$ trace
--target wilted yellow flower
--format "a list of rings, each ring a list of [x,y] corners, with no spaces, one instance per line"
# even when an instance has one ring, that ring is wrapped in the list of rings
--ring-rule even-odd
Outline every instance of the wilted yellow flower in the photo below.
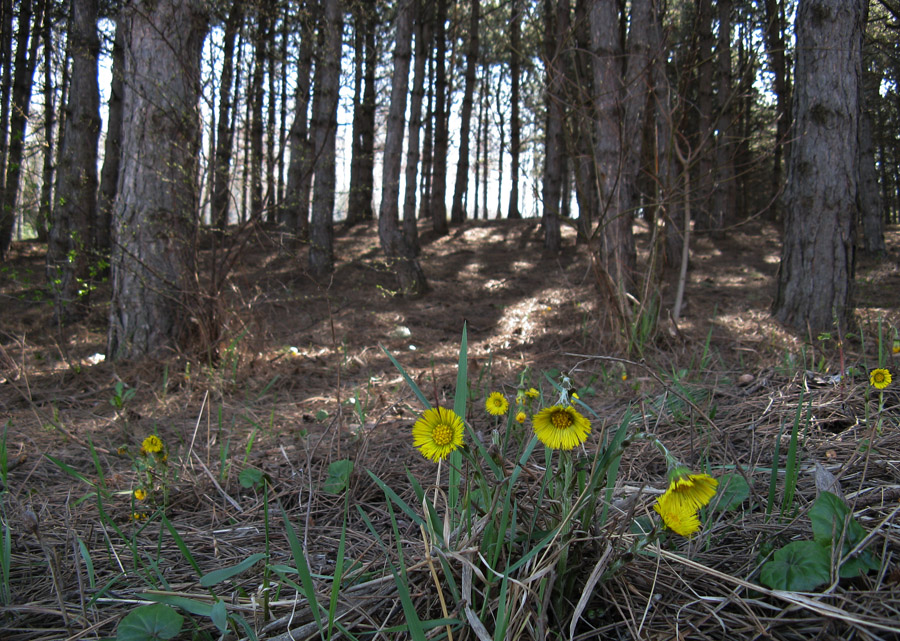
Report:
[[[889,370],[882,368],[871,370],[870,375],[870,381],[871,385],[880,390],[886,388],[892,381],[892,377]]]
[[[892,348],[892,353],[895,354],[900,354],[900,339],[896,339],[893,341]]]
[[[521,411],[517,413],[515,418],[518,423],[523,424],[526,420],[527,416],[525,412]]]
[[[652,508],[661,516],[666,526],[681,536],[689,537],[700,529],[700,523],[696,508],[692,508],[689,502],[685,501],[682,497],[674,493],[670,487],[657,501]]]
[[[553,449],[571,450],[585,441],[591,430],[590,422],[571,406],[555,405],[542,410],[533,417],[533,428],[538,439],[547,446]]]
[[[161,440],[155,435],[149,435],[142,443],[142,450],[147,453],[152,453],[161,452],[164,446]]]
[[[147,519],[147,514],[143,513],[134,512],[132,515],[132,519],[136,521],[145,520]]]
[[[708,504],[715,495],[718,481],[714,478],[706,474],[690,474],[688,468],[678,466],[669,472],[670,485],[665,494],[674,496],[692,510],[696,510]]]
[[[415,447],[419,448],[423,456],[435,462],[446,458],[449,454],[463,445],[463,434],[464,426],[461,418],[453,410],[437,407],[425,411],[412,427],[412,433]]]
[[[504,415],[507,411],[509,407],[509,404],[506,398],[499,392],[493,392],[488,397],[485,404],[486,410],[489,414],[497,416]]]
[[[138,501],[144,501],[146,498],[146,491],[141,488],[139,488],[134,490],[133,494],[135,499]]]
[[[530,399],[534,399],[539,397],[540,395],[539,391],[536,388],[532,387],[525,392],[525,396]]]

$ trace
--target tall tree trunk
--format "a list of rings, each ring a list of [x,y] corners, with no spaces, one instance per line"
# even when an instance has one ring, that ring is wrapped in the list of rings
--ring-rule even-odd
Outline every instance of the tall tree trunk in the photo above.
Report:
[[[875,161],[875,148],[872,137],[872,120],[868,106],[870,101],[878,98],[878,92],[881,79],[879,75],[869,71],[870,66],[865,63],[870,49],[864,41],[862,47],[863,62],[859,86],[859,192],[860,225],[862,232],[864,249],[868,254],[881,257],[886,254],[881,196]],[[864,26],[868,20],[867,6],[863,18]]]
[[[356,58],[355,63],[354,112],[352,126],[352,146],[350,192],[348,198],[347,226],[351,226],[366,220],[372,220],[374,216],[372,203],[374,183],[375,84],[375,72],[377,57],[375,34],[378,17],[376,3],[354,3],[354,9]]]
[[[859,84],[861,71],[861,41],[863,9],[867,0],[799,0],[797,14],[797,36],[793,115],[798,138],[792,144],[786,186],[784,239],[774,311],[780,321],[803,332],[835,331],[847,329],[852,317],[852,282],[854,266],[854,223],[858,209],[859,149]]]
[[[379,217],[379,234],[382,248],[398,279],[399,290],[402,295],[415,295],[424,293],[427,287],[424,275],[415,257],[414,249],[400,228],[398,217],[399,183],[404,125],[408,87],[415,0],[408,0],[397,5],[395,44],[394,53],[390,104],[384,144],[383,177],[382,199]]]
[[[314,20],[309,19],[306,25],[301,31],[301,40],[297,68],[297,77],[293,120],[289,133],[290,158],[285,197],[282,207],[282,219],[287,229],[301,241],[307,240],[309,233],[309,213],[313,163],[312,145],[308,132],[308,126],[313,47],[316,38]]]
[[[565,114],[565,76],[570,5],[569,0],[544,0],[545,22],[545,69],[546,79],[545,100],[547,115],[546,120],[544,166],[542,190],[544,238],[544,249],[550,252],[557,252],[561,249],[560,203],[565,160],[563,129]]]
[[[482,140],[482,150],[481,173],[483,183],[482,186],[482,210],[485,221],[489,218],[487,201],[488,195],[489,161],[489,121],[490,113],[489,90],[488,78],[490,74],[488,64],[482,67],[483,78],[482,83],[482,103],[481,118],[483,131],[481,136]]]
[[[587,0],[576,0],[574,34],[577,50],[574,56],[574,64],[570,65],[570,75],[567,87],[567,99],[573,110],[571,131],[567,137],[566,143],[574,162],[575,187],[579,210],[577,242],[583,242],[590,238],[593,223],[599,216],[599,202],[597,190],[597,177],[593,154],[595,134],[592,107],[593,94],[592,83],[593,78],[591,50],[589,9]]]
[[[461,110],[459,135],[460,139],[460,147],[451,212],[451,223],[456,224],[462,223],[466,218],[466,213],[463,202],[468,189],[469,173],[469,149],[474,91],[476,80],[476,72],[479,53],[480,0],[471,0],[471,6],[468,47],[466,56],[467,60],[464,94]]]
[[[81,293],[88,278],[91,261],[92,232],[96,219],[98,176],[97,169],[98,142],[101,124],[99,110],[98,63],[100,42],[97,30],[98,7],[97,0],[72,0],[72,29],[69,35],[72,46],[72,73],[66,121],[66,130],[60,159],[57,202],[52,211],[52,221],[46,259],[48,280],[52,284],[56,317],[61,323],[78,318],[87,311],[86,300]]]
[[[196,276],[195,242],[197,201],[196,171],[200,140],[198,105],[200,93],[200,56],[209,21],[203,4],[196,0],[135,0],[124,10],[129,34],[125,58],[121,174],[114,216],[114,238],[112,287],[107,354],[112,359],[123,359],[195,347],[198,337],[204,349],[213,346],[218,339],[214,301],[201,299]]]
[[[413,87],[410,104],[410,118],[408,127],[403,222],[404,233],[406,240],[414,254],[418,256],[419,248],[416,209],[416,199],[418,188],[418,176],[420,133],[422,121],[422,108],[426,70],[427,53],[432,43],[432,32],[433,20],[429,10],[430,5],[419,0],[412,0],[417,4],[415,37],[416,43]]]
[[[30,106],[33,79],[37,56],[37,50],[41,32],[46,0],[38,0],[33,8],[30,0],[22,0],[20,7],[14,79],[12,89],[12,112],[10,118],[10,135],[6,163],[6,173],[2,196],[0,200],[0,260],[4,260],[9,249],[16,218],[16,210],[24,151],[24,143]],[[34,20],[32,20],[32,7],[34,11]]]
[[[13,53],[12,49],[13,37],[13,9],[12,0],[0,0],[0,37],[0,67],[2,67],[2,76],[0,76],[0,181],[6,176],[9,136],[10,112],[10,103],[12,84]],[[23,1],[20,6],[25,6]]]
[[[212,192],[211,217],[216,230],[224,231],[228,223],[231,198],[231,167],[234,139],[234,118],[232,112],[233,98],[235,43],[240,25],[243,19],[243,0],[234,0],[225,21],[223,37],[223,65],[220,79],[218,116]]]
[[[447,74],[445,61],[447,44],[446,32],[447,6],[448,0],[437,0],[437,7],[435,25],[435,41],[436,53],[435,70],[436,74],[435,85],[435,120],[434,160],[430,209],[433,229],[436,234],[445,235],[448,231],[446,200],[447,157],[449,145],[449,115],[446,98],[447,90]]]
[[[497,208],[496,219],[502,219],[503,197],[503,189],[505,138],[505,121],[504,106],[499,99],[497,102],[497,122],[499,138],[498,167],[498,176],[497,183],[498,187]],[[498,74],[497,85],[497,96],[501,95],[500,91],[503,83],[503,72],[501,67]]]
[[[766,26],[766,49],[770,68],[773,74],[773,88],[776,98],[776,129],[773,156],[772,193],[779,193],[783,187],[783,164],[789,150],[789,138],[788,134],[790,127],[791,91],[788,66],[786,59],[784,35],[787,27],[784,15],[784,0],[765,0]]]
[[[595,104],[597,132],[595,142],[595,153],[601,202],[599,263],[620,307],[625,305],[626,294],[634,292],[636,284],[635,272],[636,254],[632,227],[633,211],[636,203],[635,188],[639,167],[643,114],[647,98],[648,42],[652,14],[650,0],[636,0],[632,2],[631,28],[624,72],[622,66],[623,49],[615,0],[594,0],[591,9],[591,38],[596,57],[593,62]]]
[[[330,274],[334,269],[333,246],[333,227],[336,180],[336,137],[338,96],[340,81],[341,54],[343,23],[343,9],[341,0],[324,0],[314,84],[311,127],[314,164],[314,188],[310,232],[309,271],[314,278],[320,279]]]
[[[266,216],[266,221],[273,224],[277,218],[278,204],[279,204],[275,179],[275,147],[276,103],[278,99],[275,82],[275,61],[276,57],[274,47],[267,47],[268,53],[266,62],[267,68],[267,92],[265,132],[266,152],[266,186],[264,202],[267,203]],[[274,14],[276,6],[269,6],[270,17],[269,38],[274,38],[276,18]]]
[[[53,28],[52,19],[44,20],[43,39],[44,58],[43,65],[44,133],[43,166],[42,171],[41,192],[38,216],[35,225],[38,241],[44,243],[48,241],[50,220],[52,213],[53,188],[55,171],[54,154],[54,126],[56,118],[55,95],[55,89],[53,79]]]
[[[249,127],[250,161],[250,216],[254,221],[262,218],[264,204],[262,180],[264,145],[264,119],[263,115],[265,66],[268,58],[268,48],[270,13],[270,0],[263,0],[257,6],[257,22],[254,34],[254,56],[248,96],[250,115]]]
[[[694,204],[697,223],[707,231],[721,229],[722,221],[718,220],[712,205],[712,197],[714,190],[715,150],[713,144],[714,123],[713,89],[714,74],[713,57],[714,36],[712,29],[713,13],[711,0],[698,0],[696,7],[696,22],[698,54],[698,64],[696,76],[697,126],[697,133],[693,147],[697,157],[697,174],[695,194],[689,196]]]
[[[733,112],[734,92],[732,84],[731,16],[732,8],[732,0],[717,0],[719,24],[716,58],[718,75],[717,82],[718,108],[716,146],[715,186],[712,200],[713,218],[720,230],[736,212],[736,189],[733,152]]]
[[[97,207],[97,221],[94,232],[95,250],[100,254],[108,257],[111,253],[112,218],[118,185],[121,157],[121,147],[124,87],[123,82],[124,54],[127,38],[125,22],[122,17],[122,10],[120,6],[116,19],[116,29],[113,46],[110,92],[107,108],[107,128],[104,146],[104,159],[100,177]]]
[[[512,219],[521,219],[521,213],[519,207],[519,184],[521,140],[520,103],[521,48],[521,0],[512,0],[510,7],[510,81],[511,89],[510,100],[511,104],[510,127],[511,187],[507,218]]]
[[[434,45],[432,41],[430,49],[426,52],[428,67],[428,96],[425,119],[425,133],[423,142],[422,163],[421,195],[419,207],[419,219],[424,220],[429,218],[432,189],[433,154],[434,134],[434,60],[431,54]],[[431,32],[433,41],[434,23],[434,18],[432,14],[431,19]]]

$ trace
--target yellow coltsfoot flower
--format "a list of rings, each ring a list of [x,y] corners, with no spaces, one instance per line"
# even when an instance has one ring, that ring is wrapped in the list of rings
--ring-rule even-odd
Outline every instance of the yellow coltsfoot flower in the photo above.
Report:
[[[692,508],[689,502],[685,501],[683,497],[673,492],[671,486],[657,501],[652,508],[661,516],[665,525],[674,532],[685,537],[690,537],[700,529],[700,523],[696,508]]]
[[[556,405],[545,408],[533,416],[533,428],[538,439],[547,446],[553,449],[571,450],[585,441],[591,430],[590,422],[571,406]]]
[[[164,446],[163,442],[155,435],[149,435],[142,443],[142,451],[146,453],[155,453],[163,451]]]
[[[892,377],[890,372],[888,369],[880,368],[871,370],[869,379],[871,385],[880,390],[885,388],[892,383]]]
[[[505,397],[499,392],[493,392],[487,397],[485,404],[486,410],[490,415],[500,416],[506,414],[509,407],[509,403]]]
[[[463,445],[463,435],[464,427],[462,419],[453,410],[437,407],[425,411],[412,427],[413,443],[425,457],[435,462],[442,460],[454,451]]]
[[[676,496],[694,511],[708,504],[715,495],[718,484],[716,479],[706,474],[691,474],[688,468],[681,466],[677,466],[669,472],[670,485],[666,493]]]

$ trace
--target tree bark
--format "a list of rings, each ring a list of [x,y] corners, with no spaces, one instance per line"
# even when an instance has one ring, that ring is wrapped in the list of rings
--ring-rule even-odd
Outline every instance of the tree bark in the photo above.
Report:
[[[289,131],[290,158],[285,197],[282,207],[282,218],[286,227],[300,241],[308,240],[309,230],[309,212],[313,165],[313,154],[312,145],[308,132],[309,109],[313,47],[315,36],[315,25],[314,21],[302,28],[300,48],[297,66],[297,78],[295,94],[294,118]]]
[[[561,248],[560,203],[565,162],[564,156],[563,123],[565,116],[565,96],[566,42],[568,37],[570,4],[568,0],[558,0],[555,4],[550,0],[544,0],[545,20],[545,66],[546,82],[545,97],[546,111],[544,167],[542,188],[544,240],[544,249],[550,252],[558,252]]]
[[[511,104],[510,125],[511,188],[507,218],[512,219],[521,219],[521,213],[519,209],[519,187],[521,136],[520,107],[521,43],[521,0],[512,0],[510,7],[510,83],[511,89],[510,100]]]
[[[391,98],[385,137],[383,172],[382,200],[379,217],[379,235],[383,251],[398,278],[399,292],[403,295],[416,295],[424,293],[427,287],[424,275],[415,257],[415,252],[399,225],[398,205],[402,147],[408,85],[415,0],[408,0],[397,5],[395,45],[392,77]]]
[[[784,240],[774,310],[775,316],[786,325],[804,332],[846,330],[852,317],[852,282],[854,266],[854,223],[858,208],[857,200],[859,173],[859,89],[861,66],[860,48],[864,0],[802,0],[798,3],[796,61],[793,114],[798,137],[792,145],[785,196]]]
[[[72,75],[68,102],[65,133],[58,174],[57,202],[52,211],[52,221],[46,259],[48,280],[53,288],[56,319],[63,323],[81,317],[86,311],[85,284],[88,279],[91,260],[92,232],[96,219],[98,178],[96,169],[100,128],[98,70],[100,42],[97,30],[98,0],[72,0],[72,28],[68,36],[71,40],[72,62]]]
[[[786,60],[784,36],[785,31],[784,0],[765,0],[766,24],[766,49],[770,67],[773,74],[773,87],[776,97],[776,129],[773,154],[772,193],[779,193],[783,187],[783,164],[789,150],[788,132],[791,125],[790,119],[791,92],[788,66]]]
[[[471,0],[471,6],[468,47],[466,55],[467,63],[465,77],[465,85],[460,117],[460,147],[455,184],[454,194],[451,209],[451,223],[459,224],[466,220],[466,213],[463,202],[468,189],[470,159],[469,154],[471,126],[471,120],[479,50],[480,0]]]
[[[412,252],[418,256],[419,248],[416,209],[416,202],[418,187],[418,175],[420,136],[422,121],[422,108],[426,70],[427,52],[431,45],[433,20],[428,9],[429,5],[419,0],[412,0],[417,3],[415,36],[416,42],[413,87],[410,104],[410,118],[408,126],[403,222],[404,234]]]
[[[376,90],[375,85],[375,74],[377,58],[375,35],[378,21],[377,6],[373,3],[358,3],[354,5],[355,14],[356,66],[356,86],[354,100],[354,113],[352,127],[352,149],[350,191],[348,199],[347,225],[351,226],[360,222],[373,219],[374,163],[375,105]]]
[[[111,255],[112,218],[117,191],[120,168],[124,86],[123,82],[124,54],[127,38],[125,31],[126,27],[120,7],[116,20],[116,30],[114,38],[111,75],[110,93],[107,108],[107,128],[104,146],[104,159],[100,177],[97,208],[97,222],[94,232],[95,249],[100,254],[107,257]]]
[[[446,106],[447,74],[445,61],[447,44],[445,25],[447,17],[447,0],[437,0],[435,31],[436,60],[435,65],[435,90],[434,137],[434,159],[430,208],[433,231],[440,236],[448,233],[448,226],[446,200],[447,157],[449,144],[449,114]]]
[[[268,57],[268,48],[270,13],[270,1],[263,0],[257,4],[257,22],[254,34],[254,55],[248,92],[250,116],[249,124],[250,184],[250,215],[252,220],[261,220],[263,212],[263,155],[264,119],[263,115],[264,97],[264,71]]]
[[[52,215],[54,178],[56,167],[54,161],[54,127],[56,118],[55,93],[53,78],[53,25],[50,19],[44,21],[42,39],[43,39],[44,59],[43,95],[44,101],[44,141],[41,192],[38,216],[35,222],[35,229],[38,241],[44,243],[48,242],[50,221]]]
[[[200,93],[200,53],[209,22],[202,3],[197,0],[135,0],[125,8],[129,37],[125,55],[121,171],[114,217],[114,247],[112,259],[112,282],[107,357],[118,360],[195,347],[210,349],[219,338],[213,301],[201,300],[197,280],[194,247],[197,205],[196,170],[200,139],[198,104]]]
[[[862,231],[864,251],[871,255],[881,257],[887,253],[884,236],[884,217],[882,211],[881,193],[875,164],[875,148],[872,135],[872,120],[868,106],[870,100],[877,99],[881,76],[869,71],[870,66],[865,64],[869,48],[864,40],[862,44],[863,61],[859,87],[859,164],[860,179],[859,194],[860,226]],[[862,24],[866,24],[868,16],[866,10]]]
[[[231,165],[234,141],[234,129],[232,109],[233,101],[235,42],[243,17],[243,0],[234,0],[225,22],[223,37],[223,65],[220,79],[218,119],[216,137],[216,147],[214,159],[211,218],[216,229],[223,232],[228,225],[231,197]]]
[[[37,57],[37,49],[41,34],[46,0],[40,0],[32,7],[31,0],[22,0],[20,7],[16,54],[14,63],[15,71],[12,89],[12,103],[10,121],[10,135],[7,153],[5,181],[0,206],[0,260],[5,260],[11,241],[16,218],[16,210],[22,167],[26,131],[32,91],[32,86]],[[32,20],[32,8],[34,8],[34,20]]]
[[[731,24],[732,0],[718,0],[717,4],[719,20],[719,27],[716,53],[718,110],[716,128],[717,132],[715,151],[716,156],[715,179],[712,202],[713,218],[720,231],[734,214],[737,206],[733,148],[733,105],[734,95],[732,75]]]
[[[340,80],[343,21],[343,9],[341,0],[324,0],[314,84],[311,128],[312,132],[314,167],[314,188],[310,229],[309,271],[314,278],[321,279],[332,273],[334,268],[333,245],[333,222],[335,202],[336,174],[336,138],[338,95]]]

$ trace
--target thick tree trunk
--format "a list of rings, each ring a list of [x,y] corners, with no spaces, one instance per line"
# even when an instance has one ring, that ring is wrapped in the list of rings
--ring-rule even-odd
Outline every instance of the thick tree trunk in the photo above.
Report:
[[[510,7],[510,83],[511,89],[510,100],[511,104],[510,125],[511,184],[507,218],[512,219],[521,219],[521,213],[519,207],[519,188],[521,137],[520,106],[521,46],[521,0],[512,0]]]
[[[100,128],[98,72],[98,61],[100,42],[97,30],[98,0],[72,0],[72,28],[69,34],[72,54],[72,74],[66,121],[66,128],[58,173],[57,202],[52,211],[52,221],[47,253],[47,274],[54,293],[55,317],[63,323],[79,317],[86,312],[86,300],[83,294],[85,283],[89,277],[92,243],[92,229],[96,221],[98,176],[96,170]]]
[[[468,188],[470,160],[469,156],[471,125],[471,120],[479,50],[480,4],[480,0],[472,0],[470,17],[468,46],[466,56],[467,61],[464,94],[461,110],[459,135],[460,139],[460,147],[453,199],[451,209],[451,223],[459,224],[466,220],[466,213],[463,202],[467,193]]]
[[[577,242],[581,243],[590,238],[593,223],[599,216],[599,202],[597,190],[597,175],[593,155],[595,132],[592,106],[593,94],[592,81],[593,77],[591,49],[589,8],[587,0],[577,0],[575,10],[574,34],[577,50],[569,70],[570,80],[567,85],[568,100],[573,109],[571,130],[567,136],[566,143],[573,159],[576,195],[579,210]]]
[[[262,181],[264,144],[264,119],[263,115],[264,97],[263,83],[265,74],[264,70],[268,56],[268,48],[270,13],[270,3],[265,0],[257,4],[257,22],[254,34],[254,55],[249,87],[249,104],[250,116],[249,125],[250,183],[250,215],[252,220],[261,220],[264,206]]]
[[[358,190],[361,160],[361,120],[365,56],[366,26],[365,15],[370,8],[365,6],[361,3],[353,3],[354,52],[354,81],[353,114],[351,141],[351,159],[347,217],[345,223],[346,227],[352,227],[363,220],[362,209],[354,193]]]
[[[314,278],[322,279],[334,270],[333,245],[333,227],[336,180],[336,138],[338,95],[340,80],[342,33],[343,29],[343,9],[341,0],[325,0],[316,63],[311,127],[314,163],[314,189],[310,230],[309,271]]]
[[[783,186],[783,166],[789,150],[788,132],[791,125],[790,119],[791,92],[788,66],[786,60],[784,35],[785,31],[784,0],[765,0],[766,22],[766,49],[770,68],[773,74],[773,87],[776,97],[776,130],[773,155],[772,193],[779,193]]]
[[[866,64],[869,51],[864,41],[861,47],[864,55],[859,88],[859,164],[860,179],[859,192],[860,227],[862,231],[863,248],[868,254],[881,257],[887,254],[884,236],[884,217],[882,211],[881,193],[875,163],[875,148],[872,135],[872,120],[868,106],[870,100],[877,99],[881,76],[868,71],[870,67]],[[868,16],[866,11],[863,24],[867,22]]]
[[[294,234],[298,240],[304,241],[308,239],[309,231],[309,213],[313,163],[313,153],[308,131],[309,110],[313,47],[315,37],[315,27],[313,22],[302,30],[300,48],[297,66],[297,78],[295,95],[294,118],[289,133],[290,158],[285,197],[282,207],[282,219],[287,229]]]
[[[231,163],[233,151],[234,134],[232,106],[235,48],[235,42],[243,17],[243,0],[234,0],[224,25],[223,44],[223,65],[220,79],[218,119],[216,137],[216,147],[214,161],[211,210],[211,219],[216,229],[222,231],[227,227],[229,220],[229,213],[231,198]]]
[[[373,219],[374,163],[375,105],[376,90],[375,85],[375,75],[377,56],[375,36],[378,20],[376,3],[358,3],[354,5],[355,17],[355,32],[356,52],[354,110],[352,129],[352,149],[350,191],[348,198],[347,226],[351,226],[360,222]]]
[[[712,202],[714,190],[715,154],[714,141],[713,95],[714,85],[713,46],[715,42],[712,29],[713,13],[711,0],[698,0],[696,7],[696,20],[698,55],[698,67],[696,76],[697,134],[694,140],[693,150],[697,157],[696,193],[689,195],[695,209],[697,224],[706,231],[720,230],[723,222],[718,220]]]
[[[9,137],[10,109],[10,103],[12,84],[13,53],[12,49],[13,35],[13,9],[12,0],[0,0],[0,12],[2,12],[2,21],[0,21],[0,67],[2,67],[2,76],[0,76],[0,182],[6,174]],[[20,4],[24,8],[25,0]]]
[[[417,5],[416,30],[415,35],[416,43],[413,86],[410,104],[410,120],[408,126],[404,203],[403,212],[403,227],[406,240],[415,255],[419,254],[418,232],[416,210],[416,200],[418,188],[418,174],[422,103],[423,103],[427,53],[432,43],[432,19],[428,5],[419,0],[413,0]]]
[[[45,12],[45,0],[38,0],[33,7],[30,0],[22,0],[19,16],[19,27],[14,65],[15,71],[12,89],[12,112],[10,118],[10,135],[7,153],[5,181],[0,202],[0,260],[4,260],[10,245],[16,218],[16,207],[20,183],[24,150],[24,143],[31,100],[33,79],[37,56],[37,49],[42,29],[42,18]],[[34,20],[32,20],[32,8],[34,9]]]
[[[861,69],[861,36],[864,0],[801,0],[798,5],[796,61],[793,114],[798,137],[792,145],[785,196],[784,240],[774,311],[780,321],[803,332],[846,330],[852,318],[852,282],[854,266],[854,223],[858,208],[857,200],[859,173],[859,84]]]
[[[385,137],[382,199],[379,217],[379,234],[382,248],[398,279],[399,292],[404,295],[417,295],[425,292],[427,286],[424,275],[415,257],[414,249],[400,228],[398,217],[399,183],[406,104],[408,88],[412,31],[416,0],[408,0],[397,5],[395,45],[392,77],[391,98]]]
[[[716,128],[716,148],[715,185],[712,202],[713,218],[720,230],[735,214],[737,200],[733,152],[733,105],[734,93],[732,83],[731,17],[732,7],[732,0],[717,0],[719,23],[716,57],[718,77],[717,75],[718,114]]]
[[[213,302],[201,300],[197,282],[194,247],[197,208],[196,171],[200,139],[198,104],[200,93],[200,55],[209,20],[200,0],[135,0],[125,8],[129,36],[125,59],[121,172],[114,216],[113,268],[107,357],[123,359],[194,347],[211,348],[218,338]]]
[[[448,231],[446,200],[447,157],[449,144],[449,114],[446,107],[447,79],[445,60],[447,43],[445,25],[447,17],[447,0],[437,0],[437,6],[435,26],[435,44],[436,50],[435,73],[435,120],[434,160],[430,209],[433,229],[436,234],[445,235]]]
[[[544,249],[550,252],[558,252],[561,247],[560,208],[565,161],[564,157],[563,122],[565,115],[565,102],[566,46],[569,28],[570,0],[544,0],[545,22],[545,70],[546,78],[545,101],[547,112],[545,131],[545,147],[542,191],[544,239]]]
[[[113,56],[110,91],[107,109],[107,128],[104,146],[104,159],[100,177],[97,208],[97,221],[94,231],[95,251],[104,256],[109,256],[111,252],[112,218],[117,191],[121,158],[121,146],[124,86],[123,82],[124,54],[127,38],[125,21],[121,18],[121,8],[116,20],[116,30],[113,48]]]

